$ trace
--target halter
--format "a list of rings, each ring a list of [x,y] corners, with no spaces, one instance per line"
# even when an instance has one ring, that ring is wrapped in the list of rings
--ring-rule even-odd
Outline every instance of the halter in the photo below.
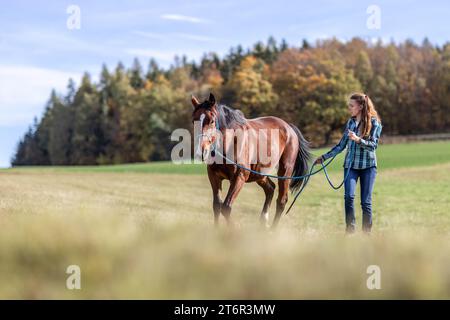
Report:
[[[211,145],[211,154],[214,158],[216,150],[217,138],[213,143],[212,138],[213,134],[205,133],[203,133],[203,123],[205,116],[204,112],[200,117],[200,127],[202,131],[201,133],[196,136],[196,138],[201,137],[206,137]],[[216,118],[214,122],[216,131],[220,131],[218,118],[216,115]],[[211,124],[210,122],[209,127],[206,131],[208,131],[213,128],[212,122]],[[199,149],[201,148],[201,144],[199,143],[198,147]]]

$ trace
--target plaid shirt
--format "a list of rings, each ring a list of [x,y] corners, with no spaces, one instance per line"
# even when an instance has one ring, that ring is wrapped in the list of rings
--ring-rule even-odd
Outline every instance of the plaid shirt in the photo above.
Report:
[[[377,121],[375,117],[372,117],[372,126],[370,134],[367,140],[361,138],[361,143],[357,143],[348,138],[348,129],[354,132],[359,136],[358,127],[355,118],[351,117],[346,125],[343,136],[339,142],[328,152],[322,156],[324,160],[331,158],[344,150],[348,146],[345,158],[344,168],[348,168],[352,160],[350,157],[350,148],[351,150],[353,160],[352,167],[354,169],[364,169],[372,167],[377,167],[377,162],[375,150],[376,150],[383,126]]]

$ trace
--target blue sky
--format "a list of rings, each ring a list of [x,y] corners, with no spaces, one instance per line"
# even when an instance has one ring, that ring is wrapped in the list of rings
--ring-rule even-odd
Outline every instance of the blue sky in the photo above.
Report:
[[[175,55],[186,54],[189,59],[198,59],[204,52],[213,51],[223,55],[233,46],[240,44],[247,48],[259,40],[266,41],[271,34],[278,40],[284,38],[292,45],[299,45],[304,38],[313,41],[334,36],[342,40],[347,40],[358,35],[366,39],[380,38],[386,41],[400,41],[410,38],[420,43],[425,36],[433,43],[441,45],[449,40],[449,27],[450,1],[330,1],[318,0],[312,1],[267,1],[263,0],[181,1],[81,1],[4,1],[0,15],[0,167],[9,166],[10,159],[20,138],[35,117],[41,115],[52,88],[63,93],[70,77],[78,82],[83,71],[89,71],[95,80],[103,62],[112,68],[120,61],[129,66],[134,56],[139,58],[145,67],[150,57],[155,57],[161,66],[168,67],[172,62]],[[77,5],[81,11],[81,29],[69,30],[66,24],[69,15],[66,11],[69,5]],[[369,15],[366,11],[370,5],[377,5],[381,11],[381,29],[369,29],[366,24]]]

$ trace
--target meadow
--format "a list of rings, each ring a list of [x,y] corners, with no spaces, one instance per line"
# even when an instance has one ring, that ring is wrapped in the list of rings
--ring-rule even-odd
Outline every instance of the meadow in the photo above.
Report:
[[[289,215],[283,215],[278,229],[273,232],[260,228],[258,220],[265,194],[256,184],[247,184],[234,204],[232,215],[240,227],[230,230],[221,219],[220,228],[214,229],[211,192],[204,165],[175,165],[169,162],[92,167],[26,167],[0,170],[0,298],[71,299],[89,298],[190,299],[313,299],[450,298],[450,141],[380,145],[377,152],[379,166],[373,196],[374,227],[371,236],[359,233],[349,237],[344,235],[344,215],[343,190],[335,191],[329,187],[323,174],[314,176]],[[67,290],[66,285],[66,267],[77,264],[81,269],[81,290]],[[369,265],[378,265],[381,271],[381,290],[369,290],[366,284]],[[330,167],[330,176],[336,184],[342,179],[342,153]],[[358,230],[362,221],[358,187],[356,201]],[[271,211],[271,219],[276,208],[273,201]],[[314,150],[317,156],[325,150]]]

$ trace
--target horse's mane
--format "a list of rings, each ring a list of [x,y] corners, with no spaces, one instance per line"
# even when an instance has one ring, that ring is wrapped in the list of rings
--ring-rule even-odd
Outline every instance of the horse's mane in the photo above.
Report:
[[[240,110],[236,110],[232,108],[222,104],[217,104],[216,107],[218,114],[218,119],[220,128],[232,128],[237,125],[244,125],[248,122],[247,121],[244,115]]]

